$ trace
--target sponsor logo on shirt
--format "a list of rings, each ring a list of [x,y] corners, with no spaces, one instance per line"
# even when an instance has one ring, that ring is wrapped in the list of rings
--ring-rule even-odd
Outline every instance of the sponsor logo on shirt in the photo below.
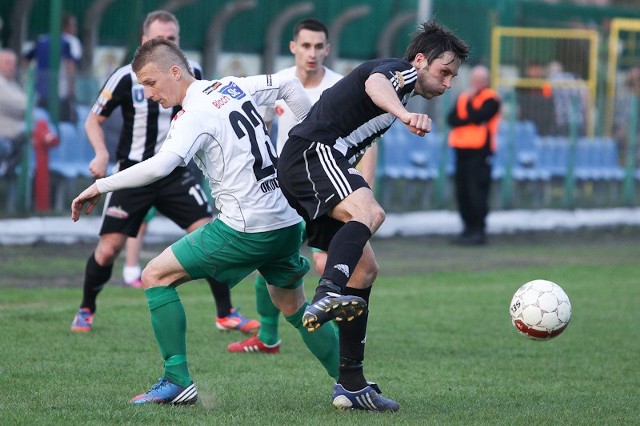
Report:
[[[107,209],[105,214],[108,216],[113,217],[119,219],[124,219],[128,218],[129,214],[119,206],[112,206]]]
[[[230,99],[229,96],[225,95],[224,94],[221,98],[213,100],[212,103],[217,109],[218,109],[222,108],[224,105],[228,103]]]
[[[112,94],[110,90],[105,87],[100,93],[100,100],[104,100],[106,102],[110,101],[113,96],[113,92]]]
[[[133,102],[136,103],[144,102],[145,100],[144,91],[144,87],[141,85],[137,85],[133,87],[132,88],[132,94]]]
[[[223,94],[229,95],[231,98],[238,99],[238,100],[243,98],[247,95],[240,89],[240,87],[233,82],[230,82],[230,83],[220,89],[219,92]]]
[[[404,78],[401,72],[397,71],[396,71],[395,75],[397,80],[398,86],[400,89],[404,87],[405,83],[405,82]]]
[[[111,91],[106,88],[105,88],[101,91],[98,101],[101,106],[107,105],[105,104],[112,99],[112,95]]]
[[[358,175],[362,176],[361,172],[355,168],[350,168],[349,167],[348,172],[353,175]]]

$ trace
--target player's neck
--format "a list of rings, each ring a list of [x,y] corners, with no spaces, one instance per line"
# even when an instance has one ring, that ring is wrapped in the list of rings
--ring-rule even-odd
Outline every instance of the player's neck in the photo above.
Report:
[[[324,77],[326,70],[324,66],[322,66],[314,72],[306,72],[303,70],[296,70],[296,76],[300,81],[304,88],[314,88],[320,85]]]

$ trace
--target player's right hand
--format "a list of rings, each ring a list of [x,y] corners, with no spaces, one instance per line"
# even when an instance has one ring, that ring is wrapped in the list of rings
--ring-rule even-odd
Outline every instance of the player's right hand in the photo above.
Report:
[[[99,201],[101,196],[95,183],[87,188],[72,201],[71,208],[71,218],[74,222],[78,221],[82,212],[84,205],[88,203],[86,210],[86,215],[90,214]]]
[[[89,170],[93,178],[97,179],[105,177],[108,165],[108,157],[99,156],[95,156],[89,165]]]

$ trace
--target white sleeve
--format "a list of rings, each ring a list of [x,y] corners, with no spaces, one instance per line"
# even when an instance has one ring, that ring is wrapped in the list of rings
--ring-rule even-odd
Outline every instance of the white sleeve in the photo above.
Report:
[[[110,192],[123,189],[141,187],[154,182],[170,174],[183,160],[178,154],[168,151],[161,151],[152,157],[146,160],[108,177],[96,180],[96,185],[100,193]]]
[[[273,106],[276,100],[281,99],[285,101],[296,117],[300,121],[305,118],[312,105],[311,101],[305,92],[303,86],[295,76],[287,77],[276,75],[257,75],[244,78],[243,80],[248,87],[257,105],[262,106]]]
[[[311,101],[305,92],[303,86],[297,78],[293,77],[288,79],[282,79],[279,89],[278,99],[283,99],[299,121],[302,121],[308,113],[312,105]]]

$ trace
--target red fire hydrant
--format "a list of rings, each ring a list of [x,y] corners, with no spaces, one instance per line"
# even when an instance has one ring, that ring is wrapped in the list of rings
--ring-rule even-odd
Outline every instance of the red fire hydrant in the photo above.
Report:
[[[49,174],[48,151],[59,144],[59,137],[51,131],[46,120],[42,119],[35,124],[32,137],[35,154],[34,198],[35,202],[35,212],[44,212],[50,210],[50,195]]]

